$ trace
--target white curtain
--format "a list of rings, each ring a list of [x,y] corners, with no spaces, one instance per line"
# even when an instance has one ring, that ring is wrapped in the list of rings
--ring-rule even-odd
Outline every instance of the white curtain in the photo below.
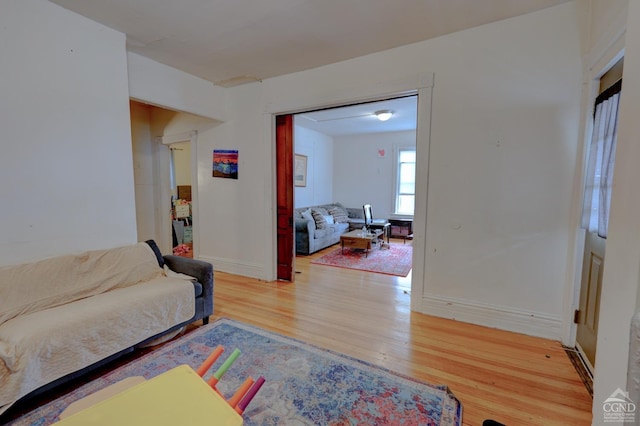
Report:
[[[618,110],[621,85],[617,84],[597,98],[595,112],[593,130],[587,168],[582,217],[582,226],[590,232],[597,232],[600,237],[606,238],[608,225],[616,146],[618,119]]]

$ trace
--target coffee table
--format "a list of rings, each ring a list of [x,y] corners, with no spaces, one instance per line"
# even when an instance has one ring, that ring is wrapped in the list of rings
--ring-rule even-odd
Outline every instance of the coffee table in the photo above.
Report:
[[[344,248],[346,247],[352,249],[359,249],[364,250],[366,258],[368,256],[368,252],[372,247],[372,243],[378,240],[382,234],[382,230],[374,229],[365,234],[360,230],[351,231],[341,235],[340,240],[342,249],[340,253],[344,254]]]

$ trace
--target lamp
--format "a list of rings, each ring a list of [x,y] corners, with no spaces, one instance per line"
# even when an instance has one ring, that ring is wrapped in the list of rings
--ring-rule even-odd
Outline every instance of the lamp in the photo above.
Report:
[[[374,113],[380,121],[386,121],[390,119],[393,114],[393,111],[389,110],[379,110]]]

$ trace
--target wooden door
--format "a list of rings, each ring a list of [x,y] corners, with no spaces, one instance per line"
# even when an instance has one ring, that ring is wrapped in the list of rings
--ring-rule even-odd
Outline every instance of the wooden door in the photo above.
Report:
[[[597,332],[599,317],[599,310],[606,244],[606,240],[598,236],[597,233],[587,233],[583,258],[579,312],[576,316],[577,321],[577,334],[576,338],[577,342],[587,358],[592,369],[595,367],[596,352]]]
[[[599,318],[599,308],[606,247],[606,239],[602,238],[595,233],[587,232],[584,247],[579,310],[576,315],[577,331],[576,340],[578,345],[586,356],[592,370],[595,368],[596,354],[597,333]],[[612,66],[600,79],[599,93],[602,93],[623,77],[624,60],[620,59],[617,63]]]
[[[277,280],[293,281],[294,242],[293,213],[293,115],[283,115],[276,117],[276,152],[277,202]]]

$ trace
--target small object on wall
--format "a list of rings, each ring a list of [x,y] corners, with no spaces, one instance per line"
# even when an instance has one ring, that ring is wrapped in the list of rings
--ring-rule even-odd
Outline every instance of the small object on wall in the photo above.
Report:
[[[294,173],[294,183],[296,187],[306,187],[307,179],[307,156],[299,154],[295,154]]]
[[[385,157],[386,153],[385,149],[378,149],[378,157],[382,158]]]
[[[234,179],[238,179],[238,150],[213,150],[213,169],[212,176],[217,177]]]

